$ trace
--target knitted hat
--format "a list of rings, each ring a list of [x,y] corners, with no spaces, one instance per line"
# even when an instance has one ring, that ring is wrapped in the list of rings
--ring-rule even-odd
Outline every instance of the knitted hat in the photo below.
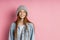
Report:
[[[17,9],[17,15],[19,11],[24,10],[28,13],[28,10],[24,5],[20,5]]]

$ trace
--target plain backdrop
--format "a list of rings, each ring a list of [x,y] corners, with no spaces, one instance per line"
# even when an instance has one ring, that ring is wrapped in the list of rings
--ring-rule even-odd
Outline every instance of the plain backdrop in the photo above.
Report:
[[[35,33],[35,40],[60,40],[60,1],[58,0],[0,0],[0,40],[8,40],[8,36],[10,25],[12,22],[16,20],[16,9],[17,9],[19,5],[25,5],[28,9],[29,13],[28,14],[28,19],[32,22],[34,23]]]

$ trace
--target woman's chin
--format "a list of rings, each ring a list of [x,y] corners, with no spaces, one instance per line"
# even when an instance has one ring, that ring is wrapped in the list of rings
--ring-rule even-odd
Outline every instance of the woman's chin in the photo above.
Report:
[[[21,19],[24,19],[24,17],[21,17]]]

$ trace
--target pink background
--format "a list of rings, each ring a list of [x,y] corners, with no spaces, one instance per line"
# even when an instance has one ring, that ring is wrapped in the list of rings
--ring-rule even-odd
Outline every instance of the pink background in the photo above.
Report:
[[[0,0],[0,40],[8,40],[8,34],[10,26],[10,25],[14,20],[15,22],[16,16],[16,10],[19,5],[24,5],[28,8],[29,12],[28,15],[28,19],[34,23],[35,31],[35,40],[60,40],[60,1],[58,0]]]

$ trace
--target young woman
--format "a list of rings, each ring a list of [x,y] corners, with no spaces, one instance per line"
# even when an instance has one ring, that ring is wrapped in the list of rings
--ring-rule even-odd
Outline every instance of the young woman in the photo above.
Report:
[[[18,7],[17,12],[17,20],[12,23],[11,26],[10,30],[9,31],[9,40],[34,40],[34,27],[33,23],[28,20],[27,17],[28,11],[26,7],[22,5]]]

